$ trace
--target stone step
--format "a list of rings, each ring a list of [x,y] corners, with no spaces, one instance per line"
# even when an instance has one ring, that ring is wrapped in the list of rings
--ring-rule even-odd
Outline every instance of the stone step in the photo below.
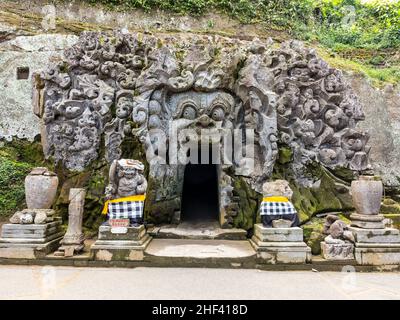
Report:
[[[58,227],[54,227],[42,230],[22,230],[24,229],[18,230],[3,230],[1,234],[2,238],[42,238],[61,232],[62,230],[60,226],[56,226]]]
[[[48,229],[56,227],[61,226],[62,222],[60,221],[53,221],[55,222],[51,222],[44,224],[10,224],[12,223],[4,224],[2,226],[2,232],[22,231],[26,231],[26,232],[30,231],[34,232],[35,231],[40,231],[48,230]]]
[[[228,229],[224,229],[220,227],[218,222],[212,222],[194,223],[184,222],[178,225],[166,225],[161,227],[152,233],[151,233],[155,238],[162,239],[181,239],[204,240],[246,240],[247,232],[243,229],[234,228]]]
[[[260,224],[255,224],[254,229],[255,236],[262,242],[303,242],[303,231],[300,227],[284,228],[268,228],[264,227]]]
[[[52,240],[63,236],[65,232],[59,232],[45,237],[35,238],[29,238],[15,237],[17,238],[10,237],[6,238],[4,237],[0,238],[0,247],[7,247],[9,243],[13,243],[18,244],[18,243],[23,244],[38,244],[45,243]]]
[[[145,251],[146,257],[163,258],[167,259],[190,260],[192,261],[209,259],[215,261],[219,259],[224,260],[228,259],[232,261],[241,260],[249,258],[254,258],[256,253],[248,240],[203,240],[181,239],[153,239]]]
[[[394,228],[376,229],[365,229],[354,227],[349,227],[349,230],[353,232],[357,243],[386,243],[384,244],[395,243],[400,244],[400,231]]]

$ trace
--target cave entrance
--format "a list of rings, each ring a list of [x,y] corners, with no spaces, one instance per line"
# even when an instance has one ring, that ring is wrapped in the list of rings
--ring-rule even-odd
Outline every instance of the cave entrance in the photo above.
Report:
[[[184,178],[182,194],[181,215],[181,222],[212,222],[219,221],[219,197],[218,174],[219,165],[212,162],[210,157],[209,162],[205,164],[201,163],[197,164],[188,163],[185,167],[184,174]],[[200,153],[198,158],[201,158]]]

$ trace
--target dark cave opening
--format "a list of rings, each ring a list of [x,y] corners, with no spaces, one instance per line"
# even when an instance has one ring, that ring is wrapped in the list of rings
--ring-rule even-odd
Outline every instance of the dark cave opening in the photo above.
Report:
[[[197,222],[214,221],[219,220],[219,206],[218,183],[218,166],[215,164],[192,164],[190,163],[185,166],[183,189],[182,195],[181,216],[183,222]]]

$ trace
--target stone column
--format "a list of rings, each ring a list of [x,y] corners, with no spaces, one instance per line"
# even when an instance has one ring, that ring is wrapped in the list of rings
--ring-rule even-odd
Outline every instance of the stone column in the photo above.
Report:
[[[70,202],[69,207],[69,213],[68,228],[66,233],[64,237],[61,242],[62,245],[59,249],[55,254],[56,255],[72,256],[74,253],[78,253],[83,250],[84,246],[84,236],[82,230],[82,223],[86,190],[82,188],[70,188],[69,198]]]
[[[379,214],[380,210],[383,192],[383,186],[381,181],[377,177],[369,176],[360,176],[359,181],[352,181],[351,190],[353,202],[356,212],[350,216],[352,222],[349,230],[353,232],[355,239],[355,257],[358,264],[367,265],[396,265],[400,264],[400,237],[398,229],[390,228],[386,228],[383,222],[383,215]]]

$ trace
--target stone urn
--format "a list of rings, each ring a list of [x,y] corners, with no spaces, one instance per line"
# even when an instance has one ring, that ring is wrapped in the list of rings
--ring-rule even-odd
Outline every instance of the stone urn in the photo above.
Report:
[[[375,215],[379,214],[380,210],[383,192],[383,185],[381,180],[376,177],[372,176],[360,176],[358,180],[352,181],[351,186],[351,193],[353,204],[358,214],[367,215]]]
[[[56,196],[58,184],[58,178],[55,173],[51,172],[47,168],[43,167],[38,167],[33,169],[25,179],[25,193],[26,201],[28,209],[49,209],[54,202]]]

